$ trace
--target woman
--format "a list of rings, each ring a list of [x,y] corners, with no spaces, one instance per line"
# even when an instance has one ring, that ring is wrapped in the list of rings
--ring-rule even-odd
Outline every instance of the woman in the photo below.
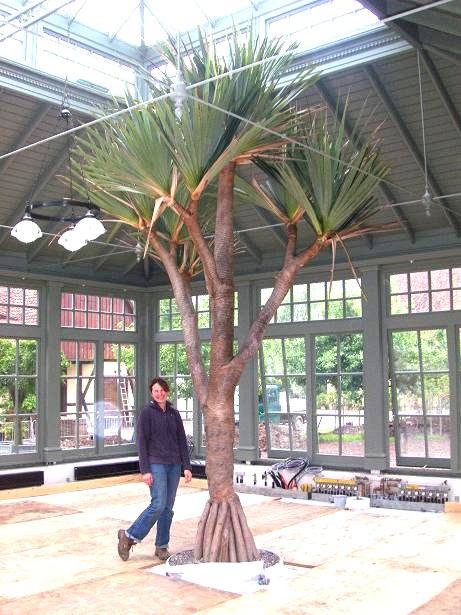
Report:
[[[118,534],[118,551],[120,558],[124,561],[128,560],[131,547],[135,544],[141,542],[157,521],[157,533],[155,543],[155,555],[163,562],[170,556],[168,549],[173,512],[173,507],[181,473],[181,465],[184,469],[185,483],[190,482],[192,475],[189,455],[185,432],[180,414],[167,399],[169,388],[168,382],[161,378],[154,378],[150,384],[151,400],[140,413],[137,430],[137,439],[140,471],[144,482],[150,488],[151,500],[149,505],[127,530],[119,529]]]

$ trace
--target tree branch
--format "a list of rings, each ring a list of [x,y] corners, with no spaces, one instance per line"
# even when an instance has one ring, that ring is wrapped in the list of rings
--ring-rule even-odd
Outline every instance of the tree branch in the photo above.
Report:
[[[214,259],[208,244],[205,239],[199,223],[197,214],[198,208],[198,201],[191,200],[190,212],[184,212],[180,214],[189,232],[190,237],[196,248],[202,263],[206,286],[210,295],[215,292],[216,287],[218,280],[218,276]]]
[[[227,367],[237,373],[241,373],[249,360],[255,356],[262,342],[265,330],[292,285],[299,270],[330,244],[330,239],[326,237],[317,238],[312,245],[295,257],[294,253],[296,244],[296,229],[291,224],[288,228],[288,239],[283,267],[276,276],[273,290],[268,300],[254,320],[238,354],[232,360]]]
[[[204,366],[196,313],[192,302],[190,284],[190,278],[186,275],[179,272],[176,261],[176,254],[172,254],[163,245],[155,231],[150,234],[149,241],[157,253],[169,277],[172,287],[174,296],[180,312],[182,321],[182,329],[186,351],[191,371],[191,375],[197,397],[201,405],[205,405],[208,379]]]

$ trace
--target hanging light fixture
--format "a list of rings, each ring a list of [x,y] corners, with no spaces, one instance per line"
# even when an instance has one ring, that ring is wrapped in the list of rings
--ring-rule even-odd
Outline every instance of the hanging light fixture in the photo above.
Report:
[[[40,238],[43,234],[38,224],[33,220],[31,215],[26,206],[26,210],[22,219],[13,227],[10,234],[23,243],[30,243]]]
[[[23,218],[11,229],[11,235],[21,242],[30,243],[42,237],[43,233],[36,220],[67,223],[58,240],[58,244],[62,246],[67,250],[73,252],[83,247],[90,241],[94,241],[105,232],[105,228],[98,218],[100,214],[100,208],[89,200],[81,200],[75,199],[73,193],[72,155],[71,141],[69,131],[72,127],[72,118],[70,110],[65,101],[66,94],[61,107],[59,119],[66,121],[67,133],[67,150],[70,196],[46,201],[30,201],[26,203]]]

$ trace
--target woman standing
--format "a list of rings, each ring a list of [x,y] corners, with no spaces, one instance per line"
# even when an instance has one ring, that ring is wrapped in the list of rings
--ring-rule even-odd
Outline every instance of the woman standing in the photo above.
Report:
[[[127,530],[122,529],[118,530],[118,551],[120,558],[124,561],[128,560],[131,547],[135,544],[141,542],[157,521],[157,533],[155,543],[155,554],[162,562],[169,558],[168,546],[173,515],[173,507],[180,478],[182,465],[186,484],[192,477],[188,448],[184,428],[180,414],[167,399],[169,388],[168,382],[161,378],[154,378],[150,384],[151,400],[140,413],[137,430],[137,439],[140,471],[144,482],[150,488],[151,500],[149,505]]]

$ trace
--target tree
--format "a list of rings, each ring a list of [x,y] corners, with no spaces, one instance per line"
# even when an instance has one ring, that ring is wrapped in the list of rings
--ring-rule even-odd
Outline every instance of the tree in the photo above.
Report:
[[[21,340],[2,338],[0,342],[0,418],[8,416],[8,421],[1,426],[2,437],[6,439],[14,439],[15,444],[20,445],[24,436],[22,422],[18,417],[19,414],[32,414],[36,412],[36,380],[34,376],[36,372],[36,364],[37,344],[36,340]]]
[[[168,96],[170,84],[153,88],[153,103],[128,111],[121,119],[106,121],[103,131],[93,130],[79,140],[85,179],[94,189],[93,198],[105,212],[134,229],[133,236],[145,243],[145,251],[161,263],[168,275],[181,316],[184,341],[194,389],[204,416],[206,439],[206,464],[210,498],[198,526],[194,557],[201,561],[248,561],[260,557],[233,485],[234,392],[246,364],[256,355],[267,326],[300,271],[322,250],[374,229],[364,228],[365,219],[374,211],[373,190],[385,173],[373,142],[357,147],[346,137],[343,116],[330,133],[325,117],[297,110],[295,100],[317,78],[308,70],[284,86],[280,80],[292,61],[295,48],[285,49],[281,42],[255,38],[251,30],[244,41],[235,33],[227,59],[217,57],[215,47],[200,36],[181,67],[186,84],[191,84],[186,96]],[[258,314],[238,352],[234,352],[234,206],[265,206],[285,225],[287,239],[283,265],[277,275],[271,295]],[[201,272],[210,298],[211,322],[211,343],[209,369],[204,365],[195,310],[191,298],[190,279]],[[298,227],[302,219],[308,220],[315,237],[309,247],[299,248]],[[257,164],[268,182],[246,181],[237,169]],[[176,63],[174,45],[163,46],[165,58]]]

